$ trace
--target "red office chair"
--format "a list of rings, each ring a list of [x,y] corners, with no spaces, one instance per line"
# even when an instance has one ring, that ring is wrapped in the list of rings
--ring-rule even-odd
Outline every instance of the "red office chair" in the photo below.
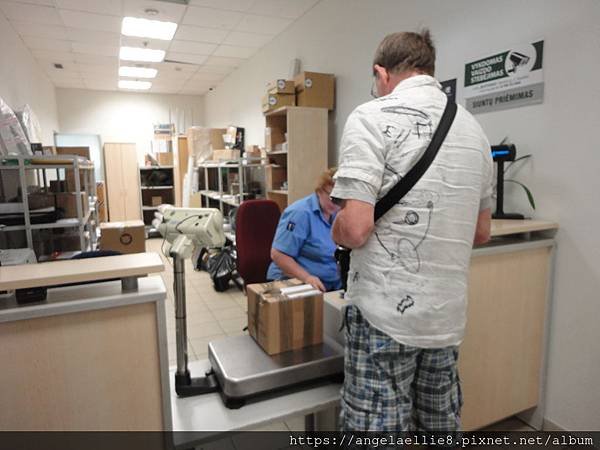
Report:
[[[265,282],[268,268],[271,262],[270,251],[280,216],[279,206],[272,200],[249,200],[242,203],[238,209],[236,219],[236,236],[237,264],[238,272],[244,281],[245,285]]]

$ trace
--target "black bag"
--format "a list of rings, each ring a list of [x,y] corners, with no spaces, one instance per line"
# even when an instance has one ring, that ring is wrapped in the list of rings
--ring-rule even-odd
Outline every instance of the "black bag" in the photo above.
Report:
[[[376,203],[374,210],[374,222],[376,222],[404,197],[415,185],[428,169],[435,158],[453,122],[457,109],[456,103],[448,99],[445,109],[438,126],[426,150],[422,156],[406,175],[394,186],[390,190],[387,194]],[[335,256],[342,283],[343,290],[347,291],[347,281],[351,257],[351,250],[338,246],[335,252]]]
[[[230,280],[231,280],[236,269],[236,265],[235,258],[230,248],[223,248],[221,251],[209,257],[207,265],[207,270],[213,282],[214,289],[218,292],[222,292],[228,289]]]

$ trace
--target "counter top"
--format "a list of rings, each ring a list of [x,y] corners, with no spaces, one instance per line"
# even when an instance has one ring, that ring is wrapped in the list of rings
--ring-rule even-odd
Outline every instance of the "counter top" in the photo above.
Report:
[[[537,220],[507,220],[493,219],[491,223],[491,236],[493,237],[541,231],[555,230],[559,228],[559,226],[556,222]]]
[[[52,262],[0,267],[0,291],[27,288],[49,286],[109,279],[140,276],[152,273],[162,272],[165,268],[158,253],[140,253],[134,254]]]
[[[316,384],[312,387],[306,387],[277,395],[267,396],[257,401],[250,402],[239,409],[229,409],[225,407],[219,393],[214,393],[182,398],[178,397],[174,388],[174,376],[175,368],[171,368],[169,379],[171,384],[171,401],[173,413],[173,431],[202,431],[207,432],[238,431],[257,428],[273,422],[278,422],[290,417],[325,410],[339,404],[341,384],[328,381]],[[210,367],[209,360],[189,361],[189,369],[193,377],[202,376]],[[175,435],[177,446],[193,437],[183,435]]]
[[[49,289],[46,301],[37,303],[22,305],[17,304],[14,298],[0,299],[0,323],[86,311],[151,302],[162,301],[166,298],[166,288],[161,278],[156,276],[141,278],[138,282],[138,289],[134,291],[123,292],[119,281],[102,282]]]

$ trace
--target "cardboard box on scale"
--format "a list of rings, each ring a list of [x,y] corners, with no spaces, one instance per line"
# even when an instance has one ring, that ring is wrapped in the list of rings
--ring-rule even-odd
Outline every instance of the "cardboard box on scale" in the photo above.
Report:
[[[270,355],[323,343],[323,294],[305,286],[298,280],[292,279],[284,281],[247,285],[248,309],[248,329],[250,334],[264,351]],[[289,287],[297,287],[301,292],[284,293]]]

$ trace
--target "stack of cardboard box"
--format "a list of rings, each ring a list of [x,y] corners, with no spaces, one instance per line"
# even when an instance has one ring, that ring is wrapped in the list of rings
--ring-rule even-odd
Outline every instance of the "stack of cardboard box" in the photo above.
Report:
[[[278,79],[268,84],[266,93],[262,100],[262,110],[264,114],[284,106],[296,106],[296,100],[294,82],[290,80]]]
[[[296,105],[303,107],[314,107],[325,108],[329,110],[333,110],[335,106],[335,76],[331,74],[312,72],[303,72],[294,77],[294,83],[296,98]]]

